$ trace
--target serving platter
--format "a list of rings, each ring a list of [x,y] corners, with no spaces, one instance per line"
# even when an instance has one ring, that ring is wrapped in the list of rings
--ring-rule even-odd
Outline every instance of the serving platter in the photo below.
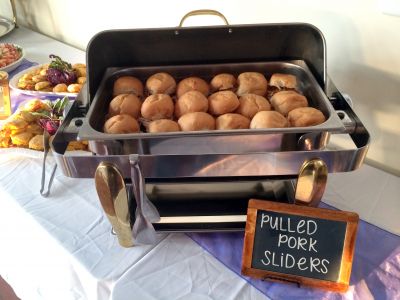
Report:
[[[8,43],[3,43],[5,44],[9,44],[14,46],[20,49],[21,49],[21,54],[20,58],[12,63],[7,65],[4,67],[0,68],[0,71],[10,72],[14,70],[22,63],[25,56],[25,52],[23,48],[20,46],[16,44]]]
[[[10,80],[9,85],[11,89],[21,94],[30,95],[35,96],[41,98],[46,98],[51,97],[49,98],[62,97],[67,96],[71,98],[75,98],[78,94],[79,93],[59,92],[48,92],[44,91],[26,90],[18,88],[18,80],[25,74],[36,69],[42,68],[40,67],[44,65],[35,65],[20,72],[14,75]]]
[[[1,37],[7,34],[12,31],[15,27],[15,25],[12,21],[2,18],[0,18],[0,37]]]

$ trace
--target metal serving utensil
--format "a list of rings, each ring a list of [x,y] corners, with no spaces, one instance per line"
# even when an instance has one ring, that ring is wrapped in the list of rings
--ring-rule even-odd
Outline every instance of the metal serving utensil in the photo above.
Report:
[[[51,188],[55,174],[57,168],[57,164],[54,165],[50,175],[50,178],[47,187],[45,191],[46,179],[46,162],[47,158],[50,148],[50,134],[45,130],[44,129],[43,138],[44,152],[42,166],[41,186],[40,193],[43,197],[48,197],[50,193]]]
[[[324,161],[320,159],[312,159],[303,163],[303,164],[299,172],[298,178],[295,191],[295,203],[299,205],[317,206],[321,200],[326,187],[327,179],[328,169]]]
[[[128,198],[124,181],[119,170],[114,164],[107,162],[101,162],[97,168],[95,174],[95,182],[96,188],[100,201],[105,213],[111,224],[121,246],[126,247],[131,247],[134,245],[131,231]]]

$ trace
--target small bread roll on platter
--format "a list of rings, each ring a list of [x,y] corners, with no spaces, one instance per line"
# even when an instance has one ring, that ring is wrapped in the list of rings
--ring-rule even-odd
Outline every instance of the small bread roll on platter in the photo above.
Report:
[[[238,98],[234,92],[230,91],[220,91],[210,95],[208,98],[209,104],[209,113],[215,116],[217,116],[235,111],[239,105],[239,102]]]
[[[191,112],[193,113],[188,113],[184,115],[179,118],[178,123],[182,131],[201,131],[214,130],[215,128],[215,119],[210,114],[203,112]]]
[[[158,119],[160,120],[155,120],[150,122],[147,128],[147,132],[152,133],[169,132],[173,132],[180,131],[180,128],[177,122],[174,121],[169,119]]]
[[[134,118],[137,119],[140,115],[140,111],[142,104],[142,102],[136,95],[132,94],[120,94],[113,98],[109,105],[108,116],[111,117],[121,114],[126,114],[130,115]]]
[[[216,129],[219,130],[223,130],[244,129],[248,129],[250,125],[250,119],[249,119],[244,116],[240,114],[234,113],[227,113],[216,118]]]
[[[180,81],[177,86],[176,95],[179,98],[185,93],[189,91],[195,90],[201,92],[206,98],[209,94],[210,90],[209,86],[207,82],[201,78],[197,77],[189,77]]]
[[[288,116],[289,125],[292,127],[302,127],[313,126],[321,124],[326,121],[326,119],[323,113],[319,110],[315,108],[311,107],[302,107],[291,110],[289,113]]]
[[[174,104],[172,99],[169,95],[165,94],[155,94],[147,97],[143,103],[141,107],[141,113],[142,117],[148,120],[166,119],[170,119],[173,115],[174,109]]]
[[[138,123],[136,119],[129,115],[125,114],[120,114],[122,115],[117,115],[110,118],[105,122],[104,127],[104,131],[105,133],[116,134],[122,134],[135,133],[140,131],[139,123]]]
[[[301,107],[307,107],[308,105],[308,101],[306,97],[294,91],[281,91],[276,93],[272,96],[272,97],[270,101],[274,109],[285,116],[287,116],[290,111],[296,108]]]
[[[120,94],[134,94],[140,98],[144,97],[143,96],[143,85],[141,81],[137,78],[132,76],[122,76],[115,80],[113,87],[113,95],[114,97]]]
[[[240,96],[249,93],[255,94],[263,96],[266,94],[267,90],[268,84],[267,80],[264,75],[258,72],[243,72],[238,76],[237,81],[238,87],[236,93]]]
[[[176,82],[174,78],[169,74],[165,72],[160,72],[155,74],[154,74],[149,77],[146,82],[146,88],[150,95],[151,94],[166,94],[171,95],[175,93],[176,87]]]
[[[281,114],[279,112],[273,111],[260,111],[255,115],[251,121],[250,126],[251,129],[270,128],[283,128],[288,127],[288,122],[286,118]]]
[[[271,77],[269,83],[270,86],[274,86],[280,89],[297,89],[297,79],[295,75],[278,73],[274,73]]]
[[[226,73],[222,73],[213,77],[210,83],[210,85],[212,92],[227,90],[231,90],[231,91],[235,90],[236,86],[236,79],[232,74]]]
[[[239,98],[239,106],[236,110],[235,112],[241,114],[246,117],[250,119],[258,112],[261,111],[267,111],[271,110],[271,105],[268,100],[264,97],[259,95],[253,94],[245,94]]]
[[[189,91],[184,94],[180,97],[178,99],[175,104],[175,114],[176,118],[180,118],[183,115],[187,113],[194,112],[207,112],[209,107],[209,103],[207,97],[202,94],[201,92],[193,90],[194,91]]]

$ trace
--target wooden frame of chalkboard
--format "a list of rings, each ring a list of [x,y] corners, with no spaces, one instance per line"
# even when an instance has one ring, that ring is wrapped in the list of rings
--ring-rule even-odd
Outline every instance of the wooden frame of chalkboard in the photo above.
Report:
[[[340,292],[344,292],[348,289],[350,277],[359,217],[356,213],[301,206],[255,199],[250,199],[248,207],[242,261],[242,274],[255,278],[296,284]]]

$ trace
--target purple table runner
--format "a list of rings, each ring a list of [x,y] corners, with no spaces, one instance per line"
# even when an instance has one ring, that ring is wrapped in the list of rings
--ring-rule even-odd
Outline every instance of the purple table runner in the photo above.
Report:
[[[230,269],[243,278],[271,299],[400,299],[400,237],[390,233],[364,221],[360,220],[357,233],[357,237],[349,290],[345,294],[338,293],[304,287],[299,288],[293,284],[287,284],[275,283],[268,281],[257,280],[241,275],[241,267],[244,232],[224,233],[190,233],[188,236]],[[319,207],[331,208],[324,204]]]

